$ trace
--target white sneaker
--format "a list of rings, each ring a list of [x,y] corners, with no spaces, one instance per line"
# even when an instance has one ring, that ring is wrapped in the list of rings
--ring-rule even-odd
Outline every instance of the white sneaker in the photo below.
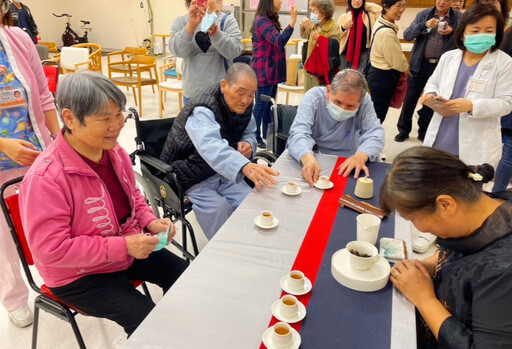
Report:
[[[31,325],[33,322],[33,314],[31,310],[28,306],[25,306],[25,307],[9,312],[9,317],[12,323],[16,326],[21,328],[24,327]]]

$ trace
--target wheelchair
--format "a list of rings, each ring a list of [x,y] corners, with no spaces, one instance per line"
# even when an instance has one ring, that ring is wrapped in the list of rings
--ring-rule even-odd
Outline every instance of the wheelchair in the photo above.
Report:
[[[192,205],[186,197],[176,176],[172,171],[172,167],[159,159],[165,141],[175,119],[173,118],[150,120],[140,120],[137,110],[132,107],[127,107],[128,113],[124,120],[134,119],[136,128],[136,150],[130,154],[133,166],[139,159],[141,173],[135,172],[135,178],[138,186],[157,218],[170,218],[173,223],[181,222],[182,234],[181,244],[173,239],[171,243],[177,248],[190,263],[199,253],[193,227],[186,218],[187,214],[192,211]],[[188,251],[189,240],[192,245],[193,254]],[[171,184],[164,181],[164,177],[171,178]]]
[[[289,136],[289,131],[292,125],[297,112],[297,106],[276,104],[275,98],[265,95],[261,95],[260,99],[266,102],[271,102],[271,109],[273,117],[272,123],[268,124],[267,135],[267,150],[257,152],[254,157],[253,162],[258,163],[263,163],[270,167],[286,148],[287,140]]]

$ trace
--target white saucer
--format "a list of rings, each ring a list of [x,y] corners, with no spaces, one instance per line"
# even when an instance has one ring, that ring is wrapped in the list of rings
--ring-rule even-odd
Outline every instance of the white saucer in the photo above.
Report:
[[[279,220],[274,216],[273,219],[273,223],[270,225],[265,225],[261,224],[260,218],[262,217],[258,216],[254,218],[254,224],[263,229],[269,229],[274,228],[279,224]]]
[[[297,186],[297,191],[293,193],[289,192],[286,190],[286,186],[283,186],[281,189],[282,192],[287,195],[294,196],[300,194],[302,192],[302,188],[298,187]]]
[[[297,301],[298,307],[298,312],[295,317],[286,317],[282,314],[281,314],[279,306],[280,300],[276,300],[272,305],[271,310],[272,308],[272,315],[278,319],[278,320],[289,323],[295,323],[300,321],[305,317],[306,313],[306,309],[303,303],[299,301]]]
[[[297,296],[303,295],[309,292],[312,288],[312,284],[310,280],[306,277],[304,276],[305,283],[304,285],[304,289],[300,290],[293,290],[288,287],[288,285],[287,280],[289,276],[288,274],[284,276],[283,276],[280,281],[280,285],[282,289],[283,290],[289,294]]]
[[[357,291],[367,292],[371,292],[379,290],[386,286],[389,280],[390,268],[389,262],[383,257],[379,255],[379,260],[370,269],[362,271],[352,268],[350,264],[350,253],[344,248],[334,253],[331,260],[331,272],[333,276],[338,282],[344,286]]]
[[[321,185],[317,183],[319,182],[315,182],[314,185],[316,188],[324,190],[325,189],[329,189],[333,187],[334,186],[333,182],[329,181],[329,184],[325,186],[321,186]]]
[[[292,337],[292,341],[290,345],[286,347],[277,347],[272,344],[271,335],[273,329],[273,325],[265,331],[262,338],[263,342],[267,349],[298,349],[301,343],[301,338],[299,333],[293,328],[291,328]]]

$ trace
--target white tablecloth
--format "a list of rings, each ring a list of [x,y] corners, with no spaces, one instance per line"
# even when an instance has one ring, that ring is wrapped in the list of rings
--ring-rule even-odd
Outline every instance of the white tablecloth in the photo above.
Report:
[[[323,192],[308,185],[300,176],[301,165],[285,151],[273,168],[280,172],[277,185],[273,189],[253,190],[180,278],[128,340],[123,348],[147,348],[223,348],[258,348],[271,317],[270,305],[282,294],[279,284],[281,277],[289,272]],[[402,296],[393,296],[393,333],[398,337],[391,341],[393,348],[413,348],[415,344],[414,309]],[[264,230],[254,226],[253,219],[265,209],[271,210],[279,220],[279,225],[276,229]],[[297,196],[286,196],[279,191],[290,180],[297,181],[303,190],[302,194]],[[316,155],[325,175],[330,175],[337,158],[332,156]],[[407,238],[409,247],[411,238]]]

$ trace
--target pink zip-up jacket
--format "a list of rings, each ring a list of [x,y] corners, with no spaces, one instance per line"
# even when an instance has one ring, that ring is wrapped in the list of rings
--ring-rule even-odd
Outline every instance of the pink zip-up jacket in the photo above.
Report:
[[[50,134],[46,126],[43,112],[55,109],[54,99],[51,93],[48,89],[46,77],[42,68],[39,56],[29,35],[18,27],[0,26],[0,40],[4,48],[14,73],[25,88],[29,102],[28,106],[30,119],[36,136],[40,142],[43,149],[51,142]]]
[[[139,234],[156,217],[135,185],[135,180],[129,156],[118,144],[113,150],[107,150],[114,170],[117,174],[122,187],[130,200],[131,214],[124,224],[119,225],[109,193],[99,176],[85,163],[79,155],[67,142],[61,132],[56,139],[35,161],[27,173],[20,188],[20,207],[23,225],[36,267],[48,287],[57,287],[66,285],[81,277],[91,274],[115,272],[129,268],[133,262],[133,258],[127,254],[125,236]]]

